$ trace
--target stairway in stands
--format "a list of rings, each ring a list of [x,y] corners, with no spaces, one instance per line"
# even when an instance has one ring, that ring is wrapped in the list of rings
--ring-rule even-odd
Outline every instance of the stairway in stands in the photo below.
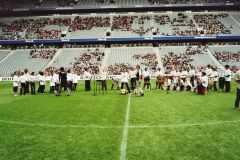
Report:
[[[160,53],[160,51],[158,47],[154,47],[153,50],[154,50],[154,54],[155,52],[157,57],[158,63],[158,67],[160,67],[163,73],[164,71],[164,69],[163,64],[161,60],[162,56]]]

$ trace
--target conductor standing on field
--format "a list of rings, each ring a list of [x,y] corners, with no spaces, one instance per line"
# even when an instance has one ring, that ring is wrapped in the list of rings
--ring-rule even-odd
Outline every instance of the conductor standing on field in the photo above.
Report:
[[[68,97],[69,95],[70,97],[70,93],[67,79],[67,71],[66,73],[63,67],[60,68],[59,79],[60,85],[57,95],[58,97],[61,93],[62,88],[64,88],[64,91],[66,91]]]

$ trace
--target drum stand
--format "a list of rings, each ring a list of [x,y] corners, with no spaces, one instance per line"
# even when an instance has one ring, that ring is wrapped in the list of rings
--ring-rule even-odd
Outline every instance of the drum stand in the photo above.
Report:
[[[94,80],[94,91],[93,96],[95,96],[99,94],[101,92],[102,80]],[[107,93],[107,90],[106,89],[102,89],[102,93],[103,95]]]

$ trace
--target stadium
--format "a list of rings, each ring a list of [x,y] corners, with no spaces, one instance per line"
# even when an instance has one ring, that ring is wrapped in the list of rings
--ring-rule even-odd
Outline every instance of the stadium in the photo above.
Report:
[[[23,160],[41,159],[52,160],[59,159],[80,160],[91,159],[116,160],[154,160],[240,160],[239,150],[240,114],[239,108],[240,96],[240,0],[79,0],[0,0],[0,160]]]

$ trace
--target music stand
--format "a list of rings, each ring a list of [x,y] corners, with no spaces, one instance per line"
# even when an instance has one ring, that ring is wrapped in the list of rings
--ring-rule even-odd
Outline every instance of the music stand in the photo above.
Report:
[[[94,74],[94,91],[93,96],[96,96],[99,92],[100,94],[101,90],[102,83],[101,76],[100,79],[98,79],[96,78],[96,74]],[[106,89],[102,89],[103,96],[105,93],[107,93],[107,90]]]

